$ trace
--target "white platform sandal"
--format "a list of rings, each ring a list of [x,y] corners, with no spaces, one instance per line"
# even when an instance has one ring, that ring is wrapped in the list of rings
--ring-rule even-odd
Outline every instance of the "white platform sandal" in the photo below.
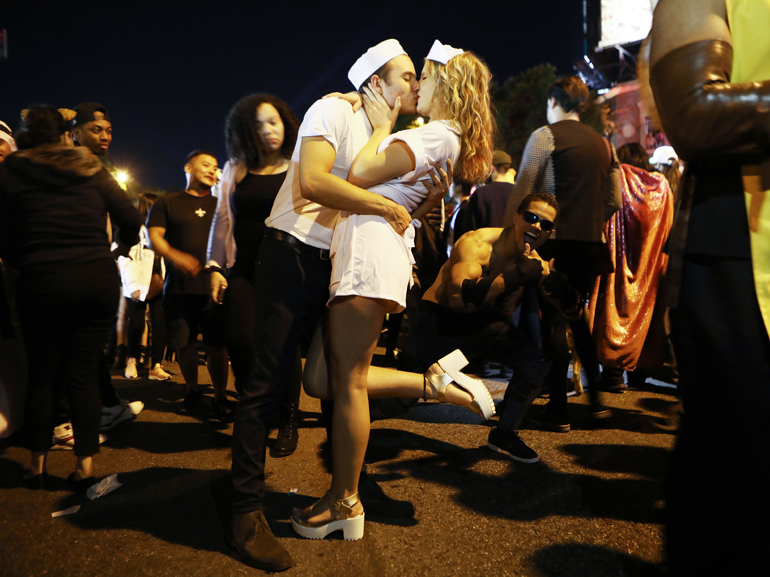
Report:
[[[358,493],[341,500],[333,500],[328,492],[314,504],[307,518],[300,517],[297,509],[291,516],[292,527],[296,533],[305,538],[312,539],[322,539],[333,532],[342,530],[344,540],[360,540],[364,534],[364,526],[365,514],[354,515],[353,507],[360,502]],[[313,516],[316,509],[319,505],[324,505],[341,517],[323,524],[311,524],[308,518]]]
[[[428,371],[424,374],[426,390],[429,384],[441,403],[446,401],[446,388],[453,383],[473,396],[473,402],[469,408],[474,412],[485,419],[489,419],[495,415],[495,409],[494,402],[488,390],[482,381],[462,373],[461,369],[468,365],[468,361],[461,351],[457,349],[437,362],[445,374],[436,374]]]

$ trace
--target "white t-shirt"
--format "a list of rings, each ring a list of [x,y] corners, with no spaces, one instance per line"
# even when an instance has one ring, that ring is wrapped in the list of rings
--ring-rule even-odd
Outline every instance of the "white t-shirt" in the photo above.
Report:
[[[277,195],[270,216],[265,220],[268,227],[278,229],[291,234],[301,241],[316,248],[329,249],[339,211],[325,207],[304,198],[301,194],[299,178],[299,160],[302,137],[322,136],[334,147],[336,155],[331,174],[346,180],[352,163],[358,153],[368,141],[372,134],[372,129],[367,116],[362,109],[353,114],[351,104],[336,98],[316,101],[306,113],[300,126],[297,141],[285,180]]]
[[[446,170],[445,161],[450,158],[455,167],[461,150],[459,130],[451,121],[437,120],[415,129],[401,131],[390,135],[379,145],[379,153],[395,140],[403,141],[411,150],[415,157],[415,170],[405,174],[388,182],[372,187],[370,191],[386,197],[403,206],[411,213],[427,197],[427,190],[420,180],[426,180],[428,172],[438,163]]]

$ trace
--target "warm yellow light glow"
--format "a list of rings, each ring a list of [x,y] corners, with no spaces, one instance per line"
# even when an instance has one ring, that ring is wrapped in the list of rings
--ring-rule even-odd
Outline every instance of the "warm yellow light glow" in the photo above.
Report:
[[[424,125],[425,121],[423,117],[418,117],[416,120],[416,124],[420,126]]]
[[[124,184],[128,182],[130,178],[128,172],[124,171],[125,170],[121,170],[116,172],[116,178],[119,182]]]

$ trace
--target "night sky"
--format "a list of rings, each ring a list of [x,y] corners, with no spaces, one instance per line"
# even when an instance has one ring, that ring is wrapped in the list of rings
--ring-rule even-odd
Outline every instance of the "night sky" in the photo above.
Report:
[[[3,0],[0,4],[0,26],[9,32],[9,60],[0,60],[0,118],[13,126],[21,109],[34,102],[70,108],[83,101],[99,101],[110,111],[114,137],[110,151],[117,166],[128,169],[143,185],[179,189],[185,185],[182,168],[186,154],[197,147],[216,151],[221,165],[226,161],[223,131],[225,117],[235,101],[252,92],[272,92],[287,101],[300,118],[316,99],[333,90],[350,91],[347,70],[368,47],[390,37],[397,38],[414,61],[418,75],[425,55],[435,39],[477,53],[485,59],[498,82],[537,64],[548,62],[556,65],[560,74],[572,73],[572,63],[583,57],[582,0],[469,0],[458,2],[382,0],[336,1],[285,0],[281,2],[224,1],[147,2]]]

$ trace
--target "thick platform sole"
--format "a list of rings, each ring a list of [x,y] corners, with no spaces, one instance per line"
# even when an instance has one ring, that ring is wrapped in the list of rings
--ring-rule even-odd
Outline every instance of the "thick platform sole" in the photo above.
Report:
[[[344,540],[360,540],[364,534],[364,525],[365,513],[357,517],[346,519],[342,519],[317,527],[310,527],[297,523],[292,517],[291,521],[293,530],[299,535],[308,539],[322,539],[334,532],[342,530]]]
[[[493,399],[483,382],[461,372],[461,370],[469,363],[461,351],[458,349],[439,360],[438,364],[446,374],[450,376],[456,385],[462,388],[472,395],[484,418],[489,419],[496,414]]]

